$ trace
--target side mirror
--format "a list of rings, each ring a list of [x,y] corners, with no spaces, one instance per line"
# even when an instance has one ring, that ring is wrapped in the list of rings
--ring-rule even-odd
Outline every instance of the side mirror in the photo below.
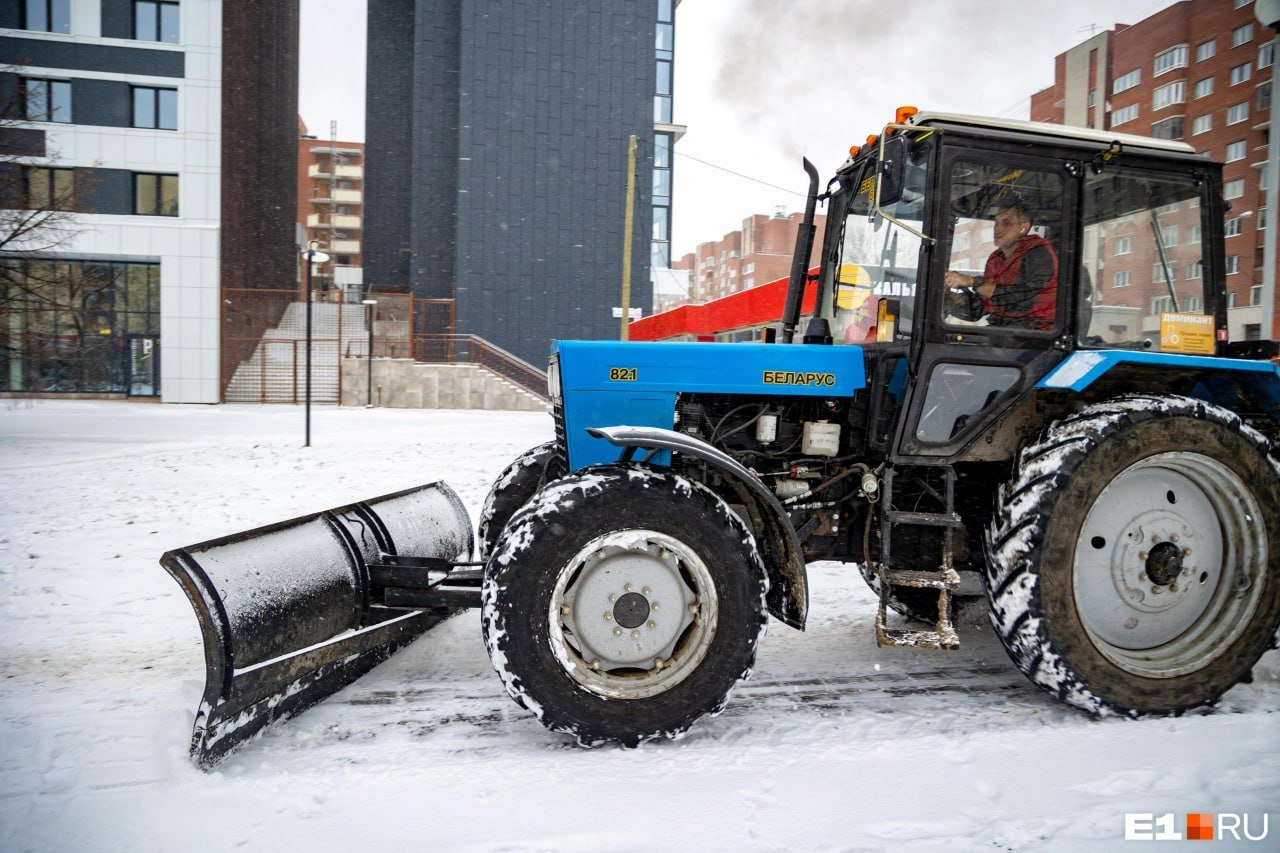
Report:
[[[878,200],[879,205],[891,205],[901,198],[904,187],[907,150],[907,141],[904,136],[896,135],[884,140],[883,154],[878,165],[880,182]]]

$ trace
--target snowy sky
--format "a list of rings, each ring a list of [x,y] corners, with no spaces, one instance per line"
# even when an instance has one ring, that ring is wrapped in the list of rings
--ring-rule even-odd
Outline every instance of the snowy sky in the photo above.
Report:
[[[771,213],[780,205],[801,210],[806,180],[800,168],[800,156],[809,156],[825,178],[843,161],[849,147],[880,129],[901,103],[927,109],[1026,118],[1030,94],[1053,83],[1053,57],[1102,29],[1137,22],[1171,4],[1170,0],[897,0],[890,4],[857,0],[683,0],[677,12],[675,120],[689,129],[677,146],[673,254],[677,257],[701,242],[718,239],[752,213]],[[312,133],[327,138],[330,120],[337,120],[339,139],[364,139],[365,0],[303,0],[300,110]],[[769,187],[697,162],[704,161],[782,188]]]

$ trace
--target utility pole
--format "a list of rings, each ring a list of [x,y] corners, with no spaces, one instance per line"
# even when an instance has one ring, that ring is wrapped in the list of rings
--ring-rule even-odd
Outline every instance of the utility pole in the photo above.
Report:
[[[620,340],[625,341],[629,338],[633,232],[634,226],[635,176],[636,170],[637,136],[633,134],[629,137],[628,160],[628,167],[624,232],[623,262],[622,279]]]

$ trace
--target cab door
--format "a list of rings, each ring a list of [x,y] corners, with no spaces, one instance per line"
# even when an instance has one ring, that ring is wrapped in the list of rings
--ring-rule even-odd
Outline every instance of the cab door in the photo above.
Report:
[[[933,233],[938,238],[931,251],[924,305],[917,308],[915,363],[905,417],[900,421],[895,443],[895,458],[905,462],[953,458],[984,432],[1069,351],[1074,314],[1068,309],[1077,284],[1079,161],[1028,156],[1014,148],[955,148],[943,151]]]

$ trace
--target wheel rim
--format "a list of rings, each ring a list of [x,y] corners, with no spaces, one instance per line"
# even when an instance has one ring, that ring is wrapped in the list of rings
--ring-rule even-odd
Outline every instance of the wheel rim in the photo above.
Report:
[[[554,656],[574,682],[593,693],[610,698],[637,699],[657,695],[684,681],[704,660],[715,634],[718,602],[710,572],[702,559],[683,542],[653,530],[615,531],[592,540],[567,563],[557,579],[549,611],[549,639]]]
[[[1132,674],[1150,678],[1171,678],[1197,671],[1219,656],[1243,633],[1259,603],[1263,585],[1259,573],[1266,564],[1266,534],[1257,500],[1233,470],[1218,461],[1197,453],[1177,452],[1154,455],[1125,469],[1106,486],[1089,509],[1076,542],[1073,579],[1074,598],[1080,619],[1093,644],[1108,660]]]

